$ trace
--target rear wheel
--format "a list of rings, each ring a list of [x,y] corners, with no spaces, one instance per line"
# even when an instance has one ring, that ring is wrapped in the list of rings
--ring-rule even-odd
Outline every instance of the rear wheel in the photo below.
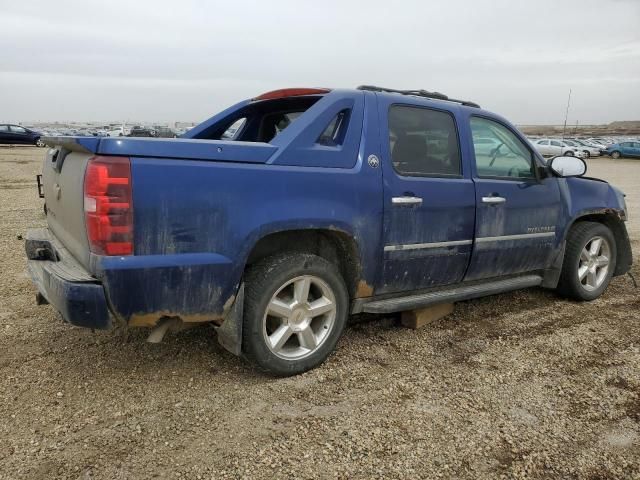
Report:
[[[574,152],[570,150],[566,152],[562,155],[567,156],[574,156]]]
[[[608,286],[616,266],[616,246],[615,239],[610,229],[603,224],[592,222],[580,222],[571,229],[568,235],[562,273],[558,287],[558,291],[565,296],[579,300],[589,301],[599,297]]]
[[[245,297],[243,335],[243,351],[246,358],[260,367],[274,374],[284,376],[301,373],[321,364],[333,350],[344,328],[348,312],[348,292],[337,267],[321,257],[309,254],[285,254],[266,258],[250,269],[245,278]]]
[[[586,150],[583,151],[585,158],[589,158],[590,156],[590,152]]]
[[[618,151],[614,151],[611,153],[611,157],[614,159],[619,159],[621,157],[621,153]]]

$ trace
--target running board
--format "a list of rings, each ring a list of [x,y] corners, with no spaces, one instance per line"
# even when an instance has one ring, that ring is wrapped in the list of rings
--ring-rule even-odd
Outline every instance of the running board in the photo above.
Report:
[[[469,285],[463,285],[433,292],[381,300],[375,300],[362,304],[362,312],[382,314],[416,309],[435,304],[462,301],[541,285],[543,278],[537,275],[525,276],[479,284]]]

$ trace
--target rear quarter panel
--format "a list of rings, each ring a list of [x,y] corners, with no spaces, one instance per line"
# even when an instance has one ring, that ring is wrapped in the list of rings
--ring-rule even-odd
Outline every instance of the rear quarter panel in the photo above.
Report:
[[[335,155],[345,157],[344,161],[325,163],[350,165],[344,168],[290,165],[303,164],[313,151],[293,141],[298,160],[287,165],[277,165],[278,159],[295,158],[286,152],[288,145],[279,145],[271,163],[259,164],[135,157],[131,159],[135,233],[135,255],[130,257],[99,257],[95,262],[114,311],[132,325],[153,325],[160,316],[180,316],[183,320],[195,322],[219,319],[232,303],[242,276],[246,260],[257,241],[268,234],[293,229],[330,229],[342,231],[352,236],[358,244],[362,270],[362,279],[370,285],[375,283],[381,250],[382,192],[382,169],[368,167],[366,159],[370,153],[377,153],[377,133],[366,135],[365,131],[377,128],[374,108],[357,120],[362,124],[353,132],[359,138],[347,148],[336,149]],[[318,157],[323,161],[326,157],[323,151]]]

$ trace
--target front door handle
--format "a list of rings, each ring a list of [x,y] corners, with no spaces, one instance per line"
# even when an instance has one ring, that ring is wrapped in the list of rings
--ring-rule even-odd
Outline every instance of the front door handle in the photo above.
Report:
[[[483,203],[492,204],[501,204],[506,202],[506,200],[504,197],[496,196],[491,196],[487,197],[482,197],[482,201]]]
[[[395,205],[418,205],[422,204],[423,200],[422,198],[413,196],[403,196],[401,197],[392,197],[392,204]]]

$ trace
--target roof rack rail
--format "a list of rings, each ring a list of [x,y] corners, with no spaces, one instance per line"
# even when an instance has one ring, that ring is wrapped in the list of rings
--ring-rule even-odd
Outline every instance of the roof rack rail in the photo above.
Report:
[[[366,85],[362,85],[357,87],[358,90],[378,92],[399,93],[397,94],[408,95],[447,101],[458,103],[462,105],[476,108],[480,108],[480,105],[469,101],[450,98],[448,96],[438,92],[431,92],[424,90],[402,90]]]

